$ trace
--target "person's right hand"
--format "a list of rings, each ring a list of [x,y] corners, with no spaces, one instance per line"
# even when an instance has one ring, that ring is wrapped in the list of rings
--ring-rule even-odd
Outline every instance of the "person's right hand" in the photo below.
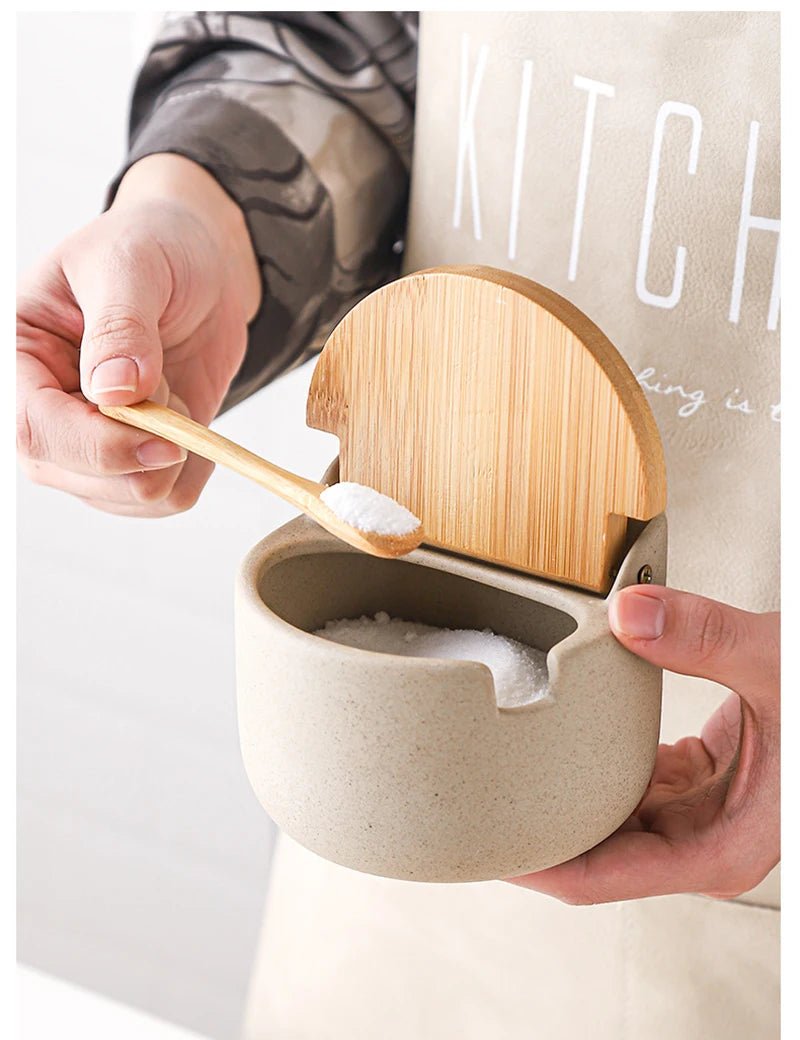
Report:
[[[126,173],[110,210],[68,238],[23,280],[17,299],[17,443],[22,469],[35,482],[66,491],[103,510],[137,516],[164,516],[192,506],[213,470],[212,464],[167,442],[103,416],[94,404],[129,404],[149,398],[176,409],[206,425],[214,418],[245,353],[248,323],[258,310],[261,289],[258,268],[241,210],[201,166],[178,156],[162,154],[140,160]]]

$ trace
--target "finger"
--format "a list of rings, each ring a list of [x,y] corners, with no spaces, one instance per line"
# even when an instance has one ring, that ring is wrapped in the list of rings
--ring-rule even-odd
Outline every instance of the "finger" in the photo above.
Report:
[[[98,476],[109,476],[172,466],[186,458],[186,452],[179,447],[103,416],[95,407],[78,396],[64,392],[44,364],[32,355],[19,352],[17,371],[17,447],[21,458],[31,463],[48,463],[72,472]]]
[[[181,472],[181,463],[152,471],[142,471],[123,475],[104,477],[71,472],[49,462],[40,462],[23,459],[20,464],[26,476],[35,484],[59,490],[80,498],[123,506],[141,506],[152,513],[154,507],[160,507],[170,496]],[[180,398],[170,393],[164,378],[153,397],[160,403],[167,404],[180,413],[189,416],[189,409]],[[166,515],[162,509],[156,508],[157,515]],[[167,511],[174,511],[167,506]]]
[[[176,486],[182,475],[185,461],[180,465],[170,467],[163,476],[160,472],[155,480],[156,474],[145,472],[131,474],[128,479],[134,494],[139,501],[157,505],[166,504],[167,514],[189,508],[189,505],[179,505],[172,498]],[[171,393],[163,375],[155,397],[158,403],[163,403],[178,413],[191,418],[190,410],[184,401],[177,394]],[[190,469],[191,479],[197,481],[204,470],[195,465]],[[160,441],[174,449],[179,447],[165,441]],[[186,461],[189,456],[183,449],[179,449],[183,454]],[[205,481],[204,479],[198,488],[198,494]],[[208,471],[209,476],[213,466]]]
[[[170,389],[165,376],[162,372],[157,389],[150,395],[149,400],[161,405],[169,405],[170,401]]]
[[[116,238],[113,243],[87,249],[85,244],[63,260],[65,273],[84,318],[80,363],[81,387],[85,396],[96,403],[132,403],[146,399],[155,391],[161,377],[163,353],[158,324],[171,294],[171,273],[166,260],[157,248],[142,240],[127,246]]]
[[[64,492],[80,498],[105,501],[119,505],[152,506],[158,505],[169,496],[179,475],[180,464],[155,471],[105,477],[74,473],[45,462],[33,462],[23,459],[20,464],[25,475],[31,482],[40,486]]]
[[[630,829],[618,831],[590,851],[566,863],[538,872],[507,880],[513,883],[554,897],[564,902],[577,905],[605,903],[685,892],[704,891],[703,856],[691,856],[683,846],[671,844],[663,835]]]
[[[160,502],[149,505],[125,504],[104,499],[84,498],[85,503],[95,509],[114,514],[140,518],[156,518],[165,517],[184,512],[193,507],[214,469],[213,463],[192,454],[182,467],[180,475],[169,495]]]
[[[151,506],[159,507],[159,515],[167,515],[180,510],[172,507],[169,500],[180,477],[188,455],[185,451],[170,442],[158,440],[160,444],[168,445],[172,449],[177,449],[182,453],[184,460],[180,465],[175,465],[157,473],[143,471],[139,473],[130,474],[127,479],[132,496],[135,501]],[[183,400],[175,394],[170,392],[166,379],[162,374],[159,386],[152,398],[157,403],[164,404],[181,414],[191,419],[190,410]]]
[[[705,678],[725,685],[749,700],[764,698],[774,700],[779,678],[779,616],[775,614],[754,614],[702,597],[654,585],[637,586],[621,589],[612,599],[609,608],[609,623],[614,634],[630,651],[660,667],[679,673]]]
[[[214,463],[191,453],[182,468],[173,488],[165,503],[170,514],[184,512],[193,507],[196,503],[203,489],[214,471]]]

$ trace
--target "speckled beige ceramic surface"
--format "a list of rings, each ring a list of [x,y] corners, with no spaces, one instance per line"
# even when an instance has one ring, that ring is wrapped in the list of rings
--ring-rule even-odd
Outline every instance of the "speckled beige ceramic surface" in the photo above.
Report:
[[[266,810],[288,834],[320,855],[352,868],[399,879],[450,882],[501,878],[544,868],[584,852],[616,829],[637,805],[651,775],[658,739],[662,673],[623,649],[609,632],[605,598],[435,550],[421,549],[398,561],[381,560],[353,551],[302,517],[273,533],[250,552],[239,571],[236,594],[237,686],[241,747],[251,785]],[[398,657],[333,644],[310,633],[330,619],[379,612],[446,627],[489,628],[547,651],[552,694],[545,700],[521,708],[497,708],[490,670],[480,663]],[[660,515],[643,529],[621,566],[614,589],[634,583],[646,563],[658,583],[665,580],[666,522]]]

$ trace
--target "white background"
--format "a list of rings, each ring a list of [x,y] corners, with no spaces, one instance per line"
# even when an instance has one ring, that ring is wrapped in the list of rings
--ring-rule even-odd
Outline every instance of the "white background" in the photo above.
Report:
[[[267,882],[274,828],[249,790],[240,760],[235,715],[232,585],[237,562],[252,544],[293,514],[289,507],[233,474],[217,470],[196,509],[177,518],[149,521],[107,516],[57,492],[18,483],[19,956],[26,963],[215,1038],[233,1038],[238,1031]],[[18,263],[21,271],[101,209],[106,186],[124,154],[129,89],[152,19],[127,14],[41,13],[18,16]],[[334,438],[306,429],[303,419],[309,369],[292,373],[222,418],[216,428],[289,469],[318,477],[337,450]],[[55,1034],[38,1030],[31,1010],[27,1040]],[[40,991],[26,975],[25,1000]]]

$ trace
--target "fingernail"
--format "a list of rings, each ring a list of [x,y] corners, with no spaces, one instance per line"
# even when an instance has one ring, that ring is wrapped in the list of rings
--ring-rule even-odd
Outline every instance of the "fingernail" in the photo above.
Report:
[[[144,442],[137,448],[136,457],[143,467],[152,469],[163,468],[181,463],[187,459],[187,452],[181,447],[159,439],[152,439]]]
[[[139,374],[138,367],[133,359],[124,356],[112,357],[100,363],[92,371],[90,383],[90,390],[93,395],[102,395],[117,391],[135,391],[138,386]]]
[[[664,632],[666,617],[665,607],[662,601],[656,597],[631,591],[623,590],[614,596],[609,607],[609,622],[613,630],[629,637],[648,640],[658,639]]]

